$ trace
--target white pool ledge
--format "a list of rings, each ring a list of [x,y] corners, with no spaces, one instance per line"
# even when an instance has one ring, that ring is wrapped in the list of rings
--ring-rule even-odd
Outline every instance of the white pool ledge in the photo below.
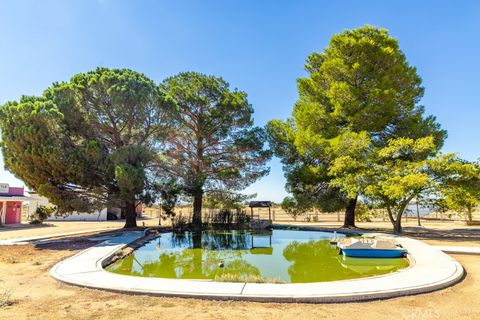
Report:
[[[80,286],[129,293],[169,296],[175,296],[233,300],[269,301],[288,302],[346,302],[388,298],[429,292],[450,286],[460,281],[464,274],[464,269],[456,260],[434,247],[417,240],[401,237],[395,238],[401,245],[408,250],[411,261],[411,266],[393,273],[374,277],[337,281],[310,283],[270,284],[266,283],[239,283],[141,277],[116,274],[104,270],[102,266],[103,261],[120,249],[144,235],[140,232],[128,232],[121,236],[116,237],[81,252],[56,264],[50,271],[51,275],[58,280],[67,283]]]

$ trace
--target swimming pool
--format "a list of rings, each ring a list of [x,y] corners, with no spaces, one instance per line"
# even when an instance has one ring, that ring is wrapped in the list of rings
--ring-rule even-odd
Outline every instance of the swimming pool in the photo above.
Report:
[[[328,241],[333,237],[331,232],[275,229],[261,232],[243,231],[213,231],[173,233],[166,233],[136,249],[133,253],[104,268],[113,273],[136,276],[181,279],[207,279],[215,281],[294,283],[319,282],[360,278],[386,274],[406,267],[410,264],[406,258],[392,259],[378,259],[350,258],[339,255],[337,249]],[[336,235],[341,238],[346,235]]]

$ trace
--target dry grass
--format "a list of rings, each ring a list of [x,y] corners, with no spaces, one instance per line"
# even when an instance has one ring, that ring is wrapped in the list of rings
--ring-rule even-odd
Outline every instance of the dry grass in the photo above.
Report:
[[[11,306],[13,303],[12,297],[11,290],[7,288],[4,288],[0,289],[0,308],[5,308],[3,307]]]
[[[230,274],[226,273],[228,274],[223,274],[219,275],[214,278],[214,281],[223,282],[241,282],[262,283],[286,283],[280,279],[274,278],[267,278],[260,275],[242,275]]]

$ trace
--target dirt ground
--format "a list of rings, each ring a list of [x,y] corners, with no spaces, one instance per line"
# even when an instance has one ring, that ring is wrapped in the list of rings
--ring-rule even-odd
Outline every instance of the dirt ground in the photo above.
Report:
[[[462,282],[452,287],[432,293],[386,300],[343,304],[294,304],[260,303],[229,301],[214,301],[193,299],[171,298],[121,294],[72,286],[55,281],[47,272],[58,261],[94,244],[95,243],[80,238],[74,242],[53,244],[0,247],[0,300],[8,300],[9,306],[0,307],[0,319],[116,319],[152,319],[156,318],[187,319],[348,319],[480,319],[480,255],[457,255],[453,256],[467,269],[467,275]],[[448,237],[461,237],[453,231],[446,239],[435,233],[419,235],[438,244],[458,245]],[[475,243],[479,233],[470,234],[470,242]],[[6,299],[4,292],[10,292],[10,298]]]

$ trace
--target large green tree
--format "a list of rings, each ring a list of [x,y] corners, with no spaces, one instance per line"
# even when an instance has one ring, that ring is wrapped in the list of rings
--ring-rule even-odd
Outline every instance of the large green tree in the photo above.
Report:
[[[351,134],[339,144],[346,143],[354,146],[340,157],[336,158],[330,168],[330,173],[333,178],[332,183],[351,195],[362,195],[378,206],[386,209],[395,233],[402,233],[401,218],[411,200],[423,194],[432,194],[441,186],[435,182],[435,176],[430,167],[430,161],[441,159],[431,155],[436,149],[432,136],[418,139],[402,138],[389,140],[386,147],[371,149],[373,142],[365,131],[360,134]]]
[[[207,192],[226,190],[234,191],[242,189],[261,177],[267,174],[269,170],[266,164],[270,157],[270,152],[264,148],[266,137],[263,129],[253,126],[253,107],[248,103],[246,92],[235,90],[230,90],[229,84],[222,79],[193,72],[185,72],[167,79],[163,82],[162,87],[176,102],[177,108],[172,118],[178,125],[168,138],[169,145],[165,153],[165,161],[162,168],[178,179],[186,194],[193,197],[193,225],[200,228],[202,224],[202,197]]]
[[[473,219],[473,212],[480,204],[480,164],[477,162],[470,162],[452,157],[446,166],[442,166],[442,163],[437,163],[435,167],[436,171],[444,172],[448,173],[440,176],[443,186],[435,199],[436,205],[442,210],[451,210],[465,214],[466,220],[471,222]]]
[[[101,151],[97,143],[93,141],[89,141],[80,145],[69,139],[62,127],[64,116],[53,102],[43,97],[23,97],[17,102],[10,102],[0,107],[0,124],[2,132],[2,149],[5,167],[29,186],[48,198],[58,206],[60,212],[77,211],[88,211],[97,207],[103,202],[107,201],[107,184],[101,172],[92,169],[101,166]]]
[[[9,102],[1,108],[2,150],[4,155],[6,168],[23,180],[26,184],[48,198],[64,212],[75,210],[92,211],[100,206],[113,205],[122,207],[126,216],[126,227],[136,227],[136,202],[149,201],[156,190],[155,179],[156,171],[151,170],[152,165],[158,162],[158,155],[171,122],[168,116],[175,104],[163,93],[155,83],[142,74],[126,69],[115,69],[99,68],[94,71],[75,75],[70,81],[55,84],[38,97],[23,97],[17,102]]]
[[[288,119],[285,123],[279,120],[273,120],[268,123],[267,128],[268,140],[274,154],[281,158],[285,175],[287,182],[285,186],[288,192],[290,192],[298,203],[302,203],[302,207],[315,208],[324,212],[333,212],[343,209],[347,204],[346,194],[338,188],[333,186],[329,183],[331,178],[328,174],[328,165],[321,159],[309,156],[299,152],[295,145],[296,132],[294,123],[292,119]]]
[[[430,202],[445,203],[460,210],[472,210],[475,198],[480,193],[480,168],[478,164],[464,161],[453,154],[439,154],[433,137],[429,136],[417,139],[405,138],[390,139],[385,147],[371,150],[374,141],[364,132],[357,135],[350,135],[348,141],[353,147],[341,157],[336,158],[330,169],[330,173],[334,178],[330,182],[345,191],[361,195],[378,206],[386,209],[394,230],[397,234],[402,232],[402,217],[411,201],[420,198]]]
[[[348,141],[338,149],[338,140],[351,133],[356,134],[365,133],[371,138],[370,153],[365,156],[375,156],[374,149],[385,147],[390,139],[402,137],[419,138],[432,135],[436,149],[440,149],[446,134],[440,127],[432,116],[425,117],[423,107],[418,104],[424,92],[421,81],[414,67],[410,66],[399,46],[397,40],[388,35],[387,30],[369,26],[365,26],[354,30],[347,30],[332,37],[328,46],[322,53],[314,52],[308,58],[305,66],[308,76],[298,79],[299,98],[294,107],[293,117],[285,122],[275,120],[269,123],[268,128],[271,145],[283,162],[287,173],[293,169],[304,168],[315,175],[305,175],[309,185],[325,185],[332,188],[329,170],[337,158],[341,157],[350,147]],[[361,190],[357,188],[339,194],[346,204],[345,227],[351,227],[355,225],[354,215],[357,199]]]

